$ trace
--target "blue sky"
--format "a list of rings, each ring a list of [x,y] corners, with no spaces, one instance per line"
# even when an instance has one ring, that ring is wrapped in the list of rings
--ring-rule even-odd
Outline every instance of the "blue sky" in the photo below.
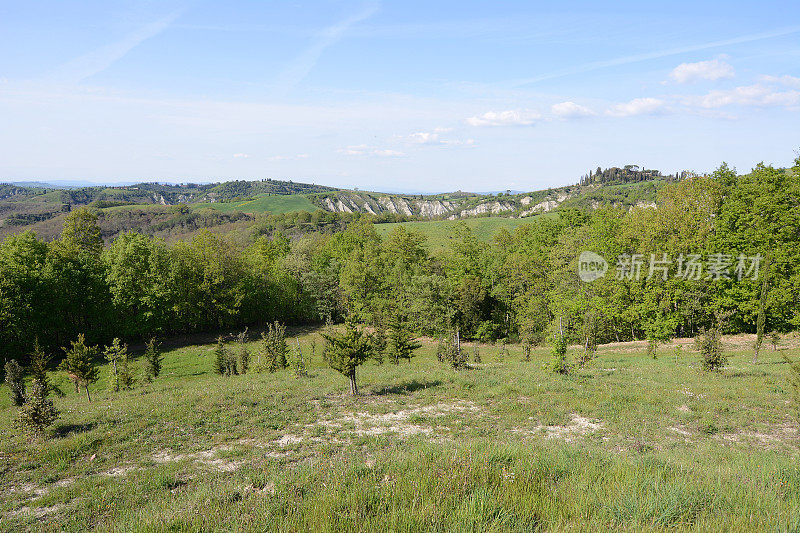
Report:
[[[208,181],[270,177],[376,190],[413,191],[536,189],[573,183],[590,168],[633,163],[670,173],[678,170],[711,171],[723,160],[743,171],[762,161],[782,166],[790,164],[800,143],[800,2],[416,2],[218,2],[190,1],[37,1],[0,3],[0,180],[169,181]]]

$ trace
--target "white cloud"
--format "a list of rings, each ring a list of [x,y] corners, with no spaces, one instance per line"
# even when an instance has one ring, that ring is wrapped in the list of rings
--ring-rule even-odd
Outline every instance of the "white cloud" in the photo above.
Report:
[[[472,145],[476,142],[474,139],[461,140],[457,139],[445,139],[441,137],[440,133],[452,131],[452,128],[435,128],[433,132],[416,132],[402,138],[413,144],[447,146]]]
[[[562,118],[572,118],[585,117],[595,115],[595,112],[588,108],[570,101],[554,104],[551,108],[551,112],[556,116]]]
[[[796,77],[788,75],[780,76],[776,76],[764,75],[759,78],[764,82],[779,84],[787,86],[792,87],[800,88],[800,77]]]
[[[267,159],[270,161],[278,161],[297,160],[309,158],[309,154],[297,154],[295,155],[278,155],[272,156]]]
[[[647,97],[645,98],[637,98],[625,103],[615,104],[606,113],[613,116],[623,117],[639,115],[653,114],[658,112],[663,109],[664,103],[661,99]]]
[[[235,153],[234,155],[233,153],[233,158],[249,158],[250,156],[249,154],[243,153]]]
[[[708,109],[712,109],[732,105],[765,107],[774,106],[790,107],[800,105],[800,91],[795,90],[779,91],[761,84],[737,87],[729,90],[714,90],[703,96],[689,99],[689,103]]]
[[[438,133],[422,132],[417,132],[409,135],[408,138],[409,141],[416,144],[442,144]]]
[[[542,117],[538,112],[526,110],[508,110],[496,112],[492,111],[484,113],[483,115],[471,117],[466,119],[467,124],[474,126],[526,126],[531,125]]]
[[[405,155],[403,152],[390,149],[379,149],[368,146],[364,144],[356,145],[349,146],[343,149],[339,149],[338,152],[346,155],[363,156],[394,157],[401,157]]]
[[[683,63],[674,68],[670,74],[670,78],[679,83],[686,83],[701,80],[709,80],[713,81],[725,78],[732,78],[735,74],[733,67],[729,64],[719,59],[690,63]]]
[[[390,149],[384,149],[382,150],[373,150],[373,154],[378,156],[387,157],[401,157],[405,155],[403,152]]]

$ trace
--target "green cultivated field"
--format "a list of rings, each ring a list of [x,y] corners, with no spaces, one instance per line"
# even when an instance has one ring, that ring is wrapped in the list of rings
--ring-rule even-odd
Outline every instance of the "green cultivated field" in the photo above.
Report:
[[[438,220],[440,221],[418,221],[395,223],[376,224],[375,228],[381,236],[387,236],[396,226],[402,226],[408,230],[424,234],[427,238],[426,244],[431,251],[440,250],[447,247],[453,235],[452,229],[461,221]],[[534,223],[545,217],[559,216],[553,212],[542,215],[517,219],[502,217],[467,218],[462,221],[473,230],[475,236],[479,241],[488,242],[503,228],[512,231],[517,227],[526,224]]]
[[[0,530],[321,531],[797,531],[800,526],[800,474],[798,426],[786,379],[788,370],[777,351],[765,350],[755,365],[745,348],[752,338],[726,338],[730,364],[719,374],[701,373],[690,346],[665,345],[656,361],[646,356],[644,342],[601,347],[595,360],[566,377],[542,369],[549,356],[545,348],[534,352],[532,362],[522,362],[520,347],[481,346],[482,363],[458,372],[438,362],[428,341],[411,363],[377,365],[370,361],[358,370],[362,397],[348,398],[346,379],[323,366],[319,333],[306,330],[299,338],[311,368],[308,378],[298,378],[289,370],[224,378],[212,373],[212,345],[196,345],[168,350],[161,378],[117,395],[94,385],[91,405],[56,372],[67,397],[55,401],[62,414],[48,441],[28,443],[13,430],[7,387],[0,388],[0,517]],[[800,357],[797,338],[784,339],[781,346],[793,357]]]
[[[311,212],[315,211],[319,208],[311,203],[305,195],[263,195],[258,195],[258,196],[251,200],[235,202],[200,203],[191,205],[193,208],[198,209],[205,207],[210,207],[224,213],[228,213],[239,211],[246,213],[260,213],[267,212],[275,214],[279,214],[297,211],[306,211]]]

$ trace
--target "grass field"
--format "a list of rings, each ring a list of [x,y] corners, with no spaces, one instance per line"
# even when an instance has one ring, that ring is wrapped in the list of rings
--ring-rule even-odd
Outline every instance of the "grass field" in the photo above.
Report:
[[[754,365],[742,339],[728,339],[729,366],[719,375],[699,372],[696,353],[667,344],[656,361],[646,356],[644,342],[601,347],[596,359],[567,377],[544,370],[548,350],[535,350],[532,362],[522,362],[520,347],[481,346],[482,363],[458,372],[438,362],[428,341],[410,364],[366,364],[358,370],[362,397],[345,397],[346,379],[322,365],[319,333],[307,329],[298,337],[310,363],[310,377],[297,379],[290,370],[225,378],[212,374],[212,345],[191,345],[168,350],[162,376],[131,391],[114,394],[94,385],[92,403],[62,384],[68,395],[55,401],[62,414],[48,441],[29,443],[12,430],[13,414],[5,387],[0,389],[1,530],[290,531],[594,531],[797,531],[800,526],[800,473],[798,429],[786,379],[788,369],[777,352],[767,351]],[[791,356],[800,355],[797,338],[782,341]],[[316,342],[315,357],[310,357],[310,342]]]
[[[454,226],[461,221],[437,220],[439,221],[418,221],[394,223],[376,224],[375,228],[381,236],[387,236],[396,226],[402,226],[408,230],[424,234],[427,238],[426,244],[432,252],[446,248],[452,236]],[[463,219],[467,226],[471,228],[479,241],[489,242],[503,227],[512,232],[516,227],[526,224],[535,223],[545,217],[557,216],[556,212],[520,219],[501,217],[485,217]]]
[[[238,202],[197,203],[191,206],[196,209],[205,207],[209,207],[224,213],[228,213],[239,211],[250,214],[257,213],[265,213],[280,214],[297,211],[305,211],[312,212],[318,209],[305,195],[268,195],[264,194],[258,196],[251,200]]]

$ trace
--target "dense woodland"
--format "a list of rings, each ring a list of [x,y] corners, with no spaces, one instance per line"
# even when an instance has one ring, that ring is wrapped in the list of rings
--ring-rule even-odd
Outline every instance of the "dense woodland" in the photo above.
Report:
[[[457,329],[463,337],[489,341],[506,339],[535,344],[549,341],[553,332],[561,329],[571,342],[583,343],[693,335],[703,327],[718,326],[727,332],[755,331],[760,314],[767,330],[794,330],[800,323],[800,157],[790,170],[761,165],[742,177],[724,165],[711,175],[669,183],[658,190],[657,208],[563,208],[558,216],[519,226],[513,233],[501,231],[489,246],[479,242],[464,223],[455,224],[449,252],[431,256],[421,235],[399,228],[382,240],[367,217],[352,216],[334,232],[309,232],[291,239],[273,225],[247,244],[202,229],[190,241],[167,244],[163,239],[127,231],[105,245],[95,212],[87,208],[74,209],[66,216],[61,236],[49,243],[30,232],[6,237],[0,244],[0,356],[25,360],[36,339],[53,354],[84,332],[87,342],[108,344],[114,336],[131,341],[180,333],[262,326],[276,320],[290,325],[349,319],[378,328],[401,320],[419,334],[442,335]],[[620,254],[699,255],[764,256],[759,279],[660,278],[617,279],[612,274],[588,284],[577,280],[577,255],[583,250],[595,251],[613,263]]]
[[[589,171],[587,175],[582,176],[579,183],[583,186],[594,184],[612,184],[635,183],[646,181],[664,179],[671,181],[677,181],[688,177],[692,174],[685,171],[667,175],[663,175],[659,170],[641,168],[637,165],[630,164],[621,168],[617,167],[612,167],[605,169],[599,167],[594,171]]]

